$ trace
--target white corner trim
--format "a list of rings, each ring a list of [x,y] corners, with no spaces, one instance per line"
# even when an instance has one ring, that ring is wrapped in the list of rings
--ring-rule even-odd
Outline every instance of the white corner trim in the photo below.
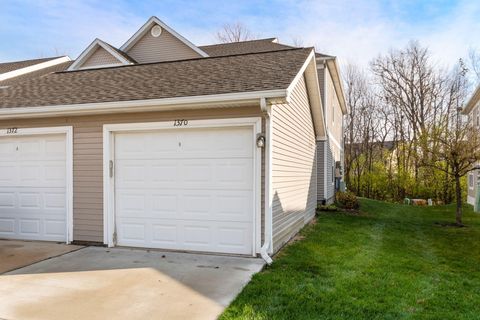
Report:
[[[65,134],[66,148],[66,208],[67,212],[66,221],[66,237],[65,241],[67,244],[73,242],[73,128],[70,126],[63,126],[61,127],[50,127],[28,128],[15,128],[17,133],[10,133],[9,129],[0,129],[0,137],[9,136],[7,137],[24,136],[38,135],[59,134]]]
[[[0,119],[25,118],[73,115],[98,114],[107,113],[115,111],[124,112],[140,112],[155,111],[178,110],[196,108],[203,108],[207,107],[212,108],[239,104],[243,105],[247,104],[258,105],[261,98],[285,98],[286,94],[286,90],[269,90],[265,91],[258,91],[197,96],[170,98],[110,102],[49,106],[6,108],[0,108]]]
[[[153,24],[157,24],[170,33],[193,50],[203,57],[208,57],[209,55],[182,36],[155,16],[152,16],[126,43],[121,46],[120,50],[126,52],[134,46],[137,42],[149,29]]]
[[[80,55],[75,61],[67,70],[71,71],[80,69],[81,67],[90,56],[100,47],[104,49],[115,58],[119,61],[120,64],[125,65],[133,64],[123,56],[111,48],[111,46],[99,39],[95,39]],[[95,67],[84,68],[87,69],[104,67],[106,66],[93,66]],[[109,66],[116,66],[114,65],[106,65]]]
[[[114,161],[115,150],[114,149],[114,133],[119,132],[136,132],[158,130],[171,130],[173,127],[176,130],[187,130],[197,128],[213,128],[224,127],[247,126],[251,127],[253,131],[253,136],[252,147],[254,148],[253,193],[254,208],[253,217],[253,230],[252,235],[253,239],[252,250],[252,255],[256,256],[261,246],[261,176],[261,151],[256,145],[257,134],[261,133],[261,117],[251,117],[247,118],[234,118],[220,119],[198,120],[189,120],[187,127],[174,127],[172,121],[134,123],[108,124],[103,125],[103,176],[104,230],[104,243],[110,247],[115,246],[113,235],[115,231],[115,168],[113,168],[113,177],[110,177],[109,167],[110,161]]]
[[[0,81],[1,81],[19,76],[25,74],[40,70],[46,68],[50,67],[66,62],[71,61],[71,60],[68,56],[64,56],[59,58],[54,59],[27,67],[0,74]]]
[[[329,129],[328,132],[328,138],[338,147],[340,151],[343,151],[343,147],[334,137],[331,131]]]

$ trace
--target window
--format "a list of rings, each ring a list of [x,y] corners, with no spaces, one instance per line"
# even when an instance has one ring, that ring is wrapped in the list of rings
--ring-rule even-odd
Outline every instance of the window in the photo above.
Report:
[[[473,189],[474,187],[474,177],[473,173],[469,173],[468,178],[468,184],[470,189]]]

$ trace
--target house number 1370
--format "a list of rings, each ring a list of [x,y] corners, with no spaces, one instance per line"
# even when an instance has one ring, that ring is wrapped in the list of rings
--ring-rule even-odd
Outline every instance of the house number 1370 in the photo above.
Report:
[[[178,120],[174,120],[174,125],[175,127],[182,126],[187,126],[188,124],[188,120],[184,119],[176,119]]]

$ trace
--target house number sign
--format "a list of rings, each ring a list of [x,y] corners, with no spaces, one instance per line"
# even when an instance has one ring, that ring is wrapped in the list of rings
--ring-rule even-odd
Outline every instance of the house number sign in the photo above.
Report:
[[[18,132],[18,128],[14,127],[10,128],[7,128],[6,130],[6,134],[16,134]]]
[[[174,120],[174,127],[176,127],[187,126],[188,124],[188,120],[184,119],[176,119],[178,120]]]

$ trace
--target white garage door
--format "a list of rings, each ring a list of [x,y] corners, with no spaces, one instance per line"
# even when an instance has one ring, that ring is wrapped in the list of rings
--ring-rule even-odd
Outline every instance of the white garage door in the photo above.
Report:
[[[65,135],[34,135],[35,136],[0,137],[0,238],[33,240],[66,241],[66,150]]]
[[[115,201],[117,241],[118,245],[184,250],[245,254],[251,254],[253,249],[253,218],[254,214],[253,193],[253,137],[252,128],[233,128],[162,130],[152,132],[130,133],[115,133]]]

